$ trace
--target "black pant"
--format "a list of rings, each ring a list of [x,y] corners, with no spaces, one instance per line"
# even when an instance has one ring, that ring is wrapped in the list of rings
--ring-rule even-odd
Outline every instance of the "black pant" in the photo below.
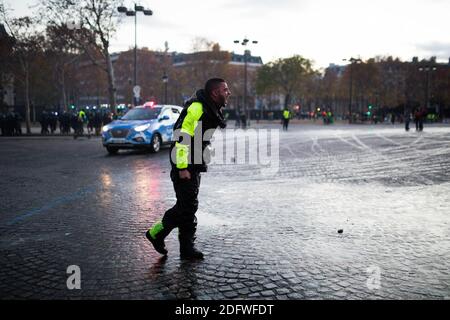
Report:
[[[415,120],[416,124],[416,131],[422,131],[423,129],[423,120],[421,119],[417,119]]]
[[[287,131],[288,130],[289,120],[290,119],[283,119],[283,130]]]
[[[191,172],[191,179],[180,179],[178,171],[172,169],[171,174],[171,178],[175,190],[177,201],[175,205],[165,212],[162,221],[164,228],[169,232],[173,229],[179,227],[179,233],[180,245],[192,245],[197,225],[197,220],[195,214],[198,208],[198,198],[197,198],[199,191],[201,177],[199,172]]]

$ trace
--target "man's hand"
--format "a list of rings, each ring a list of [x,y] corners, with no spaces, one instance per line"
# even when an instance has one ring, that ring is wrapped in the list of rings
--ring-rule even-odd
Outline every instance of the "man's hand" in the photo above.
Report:
[[[191,175],[189,171],[187,170],[181,170],[180,172],[179,170],[179,175],[180,179],[189,179],[187,180],[191,179]]]

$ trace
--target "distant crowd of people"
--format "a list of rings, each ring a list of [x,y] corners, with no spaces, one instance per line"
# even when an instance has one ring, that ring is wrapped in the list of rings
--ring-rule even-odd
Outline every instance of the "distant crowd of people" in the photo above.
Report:
[[[84,134],[84,128],[86,128],[89,135],[91,134],[100,135],[102,126],[103,126],[113,121],[118,116],[114,116],[111,112],[103,110],[94,110],[86,111],[83,109],[78,111],[73,111],[63,112],[59,114],[55,111],[43,110],[38,119],[41,127],[40,133],[44,135],[57,133],[58,128],[60,134],[68,135],[72,133],[79,134]],[[6,112],[0,112],[0,134],[3,136],[13,136],[22,135],[22,124],[24,120],[20,114],[12,109]]]
[[[59,127],[60,133],[66,135],[71,134],[71,129],[76,134],[84,134],[84,127],[86,124],[88,134],[100,135],[101,127],[109,123],[114,119],[110,112],[92,111],[86,112],[83,108],[77,112],[76,111],[68,112],[64,112],[58,115],[58,112],[49,112],[45,110],[42,113],[39,121],[41,125],[41,134],[45,135],[48,134],[53,134],[56,132],[59,122]]]
[[[10,110],[10,111],[2,113],[0,113],[0,131],[2,136],[8,136],[21,135],[22,133],[21,125],[22,119],[21,115],[17,112]]]

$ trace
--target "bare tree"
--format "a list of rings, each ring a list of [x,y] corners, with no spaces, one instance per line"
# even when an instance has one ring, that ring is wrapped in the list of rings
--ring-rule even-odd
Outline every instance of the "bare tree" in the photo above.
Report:
[[[71,30],[65,26],[48,26],[46,30],[47,40],[47,51],[52,57],[53,77],[60,96],[60,104],[63,108],[64,112],[68,110],[68,99],[67,94],[69,81],[68,80],[71,71],[73,71],[75,62],[80,59],[80,49],[76,42],[71,38]]]
[[[29,135],[31,132],[30,101],[30,83],[32,74],[32,70],[35,64],[39,61],[39,57],[42,56],[45,39],[44,35],[35,29],[36,21],[29,17],[23,17],[10,19],[3,3],[0,7],[0,12],[1,20],[7,27],[11,35],[14,39],[14,44],[12,48],[12,57],[8,59],[11,69],[15,76],[15,80],[20,82],[24,87],[25,112],[26,130]]]
[[[65,26],[72,31],[70,35],[72,38],[89,58],[94,65],[98,66],[107,74],[109,101],[112,111],[115,112],[116,108],[116,90],[114,72],[110,52],[110,41],[115,32],[120,19],[117,8],[122,5],[123,0],[82,0],[78,1],[66,0],[40,0],[39,11],[46,23],[50,26],[61,27]]]

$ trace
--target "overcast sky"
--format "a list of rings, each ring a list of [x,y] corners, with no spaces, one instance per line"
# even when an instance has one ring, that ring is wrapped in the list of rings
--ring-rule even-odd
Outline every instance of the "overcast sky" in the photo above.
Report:
[[[414,55],[421,59],[436,55],[439,61],[448,62],[450,55],[450,0],[274,0],[139,0],[138,3],[154,11],[153,16],[138,15],[138,47],[163,50],[165,41],[169,42],[169,51],[192,52],[193,40],[197,37],[202,37],[220,44],[223,49],[243,53],[243,47],[232,42],[247,37],[251,40],[258,40],[258,44],[249,46],[252,54],[261,56],[264,62],[299,54],[314,61],[317,68],[326,66],[330,63],[343,64],[342,59],[354,57],[365,59],[378,55],[399,57],[403,60],[411,60]],[[112,44],[112,51],[122,51],[134,46],[134,17],[125,17]],[[31,12],[26,8],[35,2],[31,0],[5,0],[15,10],[14,15],[23,15]],[[126,1],[129,7],[133,6],[133,1]]]

